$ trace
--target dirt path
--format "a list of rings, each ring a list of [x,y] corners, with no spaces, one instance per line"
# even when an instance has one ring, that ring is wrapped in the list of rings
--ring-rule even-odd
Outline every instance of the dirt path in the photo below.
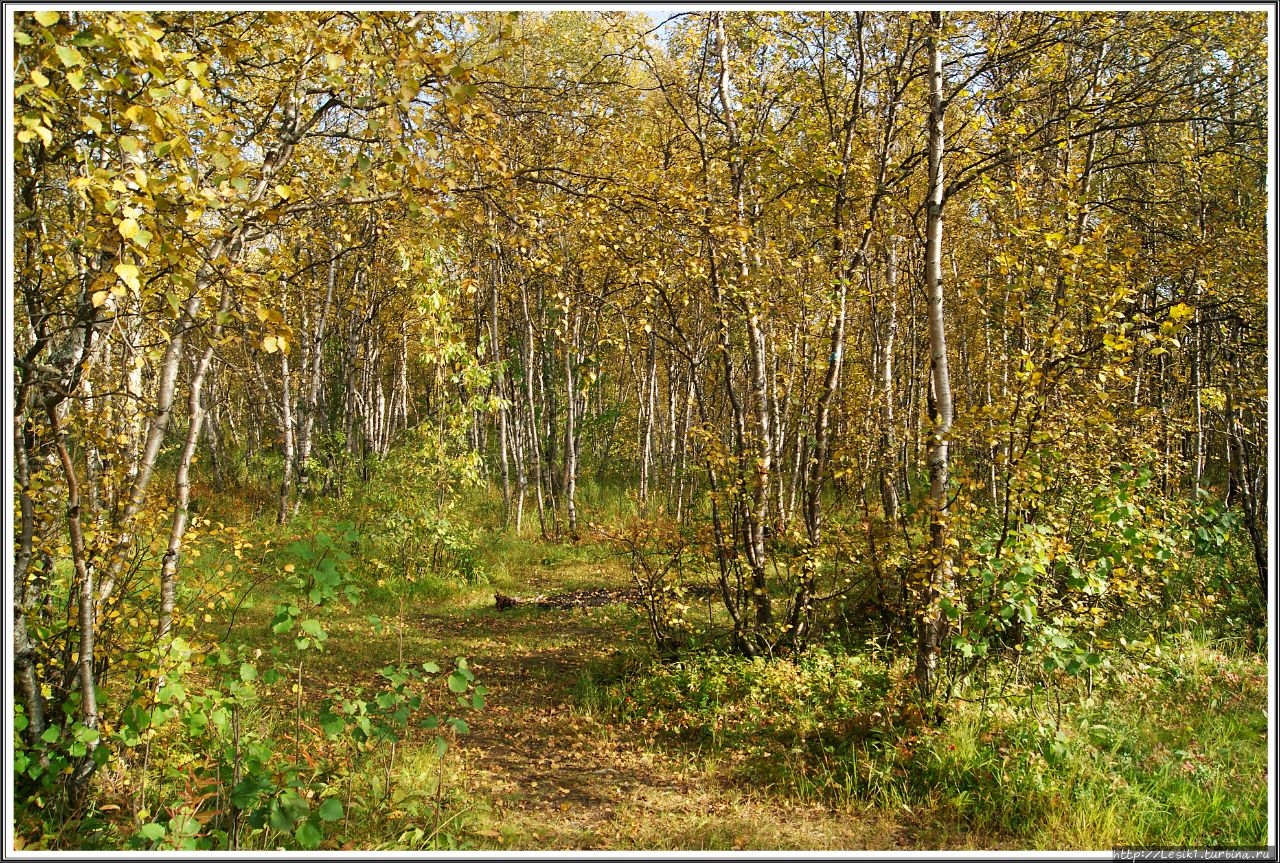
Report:
[[[733,787],[722,779],[717,765],[693,754],[665,748],[633,726],[608,724],[579,705],[574,693],[588,663],[609,658],[630,635],[626,613],[619,605],[604,608],[484,610],[466,616],[430,615],[414,621],[423,637],[484,645],[471,665],[489,691],[484,712],[473,719],[472,733],[460,741],[470,791],[488,799],[495,824],[495,847],[551,849],[691,849],[777,848],[822,849],[896,847],[899,829],[859,813],[830,811],[825,808]]]

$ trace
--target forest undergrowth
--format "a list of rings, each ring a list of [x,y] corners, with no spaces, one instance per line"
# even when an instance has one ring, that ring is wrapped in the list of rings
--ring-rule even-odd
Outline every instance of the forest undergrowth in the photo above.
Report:
[[[1266,840],[1266,663],[1259,632],[1230,628],[1230,616],[1140,637],[1123,621],[1107,634],[1125,644],[1089,677],[1022,675],[958,684],[941,717],[921,713],[907,659],[839,633],[796,656],[769,661],[733,655],[712,641],[692,645],[675,659],[658,655],[642,607],[622,602],[595,608],[497,610],[493,595],[531,596],[636,585],[626,552],[604,538],[556,543],[500,530],[492,496],[468,492],[433,541],[406,543],[385,507],[413,498],[376,481],[342,501],[315,501],[283,528],[253,514],[253,495],[221,497],[208,518],[188,597],[199,632],[145,719],[140,709],[124,713],[139,725],[137,745],[107,766],[93,807],[58,830],[40,822],[41,800],[28,800],[17,827],[23,846],[160,849],[739,849],[1106,848],[1118,845],[1256,845]],[[632,500],[593,488],[597,508],[619,520],[635,517]]]

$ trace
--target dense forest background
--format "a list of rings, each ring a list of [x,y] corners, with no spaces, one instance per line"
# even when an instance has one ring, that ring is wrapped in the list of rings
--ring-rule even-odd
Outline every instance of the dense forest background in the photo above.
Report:
[[[325,672],[323,611],[426,572],[476,584],[483,533],[557,546],[595,542],[626,555],[643,595],[641,633],[660,663],[718,651],[750,661],[793,662],[837,641],[898,663],[905,714],[942,726],[961,697],[1016,681],[1033,693],[1092,692],[1126,650],[1192,627],[1265,650],[1269,525],[1267,15],[1253,12],[688,12],[662,24],[634,12],[15,12],[13,23],[12,575],[16,801],[28,841],[92,810],[104,777],[154,775],[166,720],[229,747],[226,808],[190,823],[133,814],[143,839],[238,844],[253,827],[313,848],[344,810],[309,800],[262,755],[255,775],[239,739],[253,687]],[[273,608],[279,670],[228,635],[245,590],[297,590]],[[485,696],[465,662],[450,670],[448,687],[479,709]],[[302,534],[288,565],[253,550],[275,524],[281,542]],[[377,738],[340,710],[324,731]],[[311,514],[346,509],[351,520],[321,535]],[[383,709],[410,704],[401,679]]]

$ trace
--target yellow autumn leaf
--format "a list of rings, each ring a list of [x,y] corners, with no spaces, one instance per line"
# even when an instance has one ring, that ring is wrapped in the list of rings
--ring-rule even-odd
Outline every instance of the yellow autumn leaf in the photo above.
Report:
[[[118,277],[133,291],[140,291],[139,274],[139,269],[136,265],[122,263],[117,265],[113,268]]]
[[[126,218],[121,221],[118,229],[121,235],[126,239],[131,239],[138,234],[139,228],[138,222],[133,218]]]
[[[104,290],[98,290],[92,296],[92,304],[94,308],[101,307],[106,301],[111,292]]]
[[[57,46],[55,52],[65,68],[70,68],[85,65],[85,60],[78,50],[72,46]]]
[[[291,197],[292,191],[290,187],[282,184],[274,187],[275,191],[282,199],[287,200]]]
[[[34,69],[30,74],[31,81],[39,87],[48,87],[50,82],[48,78],[38,69]]]
[[[268,353],[274,353],[279,349],[277,336],[269,335],[263,338],[262,347]]]
[[[43,27],[50,27],[57,23],[60,19],[59,12],[46,10],[37,12],[34,15],[35,20]]]

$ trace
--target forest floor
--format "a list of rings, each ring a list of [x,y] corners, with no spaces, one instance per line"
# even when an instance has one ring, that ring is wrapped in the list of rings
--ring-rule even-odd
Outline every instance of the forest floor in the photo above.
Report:
[[[714,764],[690,754],[673,752],[628,724],[609,723],[580,703],[579,692],[590,667],[615,654],[620,643],[633,635],[626,609],[605,608],[481,610],[465,615],[427,615],[413,621],[423,638],[470,648],[473,670],[489,690],[488,704],[460,745],[471,789],[488,795],[491,819],[504,847],[550,849],[741,849],[750,848],[831,849],[903,846],[901,826],[760,791],[750,791],[725,782]],[[563,588],[562,571],[548,570],[527,587],[550,593]]]
[[[1063,767],[1052,769],[1017,736],[1018,723],[981,728],[965,721],[920,741],[919,757],[885,755],[899,794],[872,800],[850,788],[793,780],[786,745],[767,733],[746,738],[757,752],[739,752],[729,740],[680,732],[670,712],[631,722],[619,705],[641,695],[655,670],[643,609],[626,601],[635,586],[625,560],[603,543],[551,544],[491,535],[482,550],[485,577],[469,587],[457,582],[405,586],[390,577],[370,582],[360,604],[332,609],[322,670],[311,660],[301,696],[314,708],[333,696],[386,689],[380,669],[434,662],[446,670],[462,656],[486,691],[483,708],[460,707],[438,677],[429,679],[425,711],[466,718],[470,733],[453,738],[443,761],[433,751],[436,731],[410,726],[389,758],[382,748],[357,765],[345,799],[352,816],[332,845],[347,850],[430,848],[493,850],[833,850],[1078,848],[1212,839],[1234,845],[1265,835],[1266,656],[1190,643],[1117,676],[1116,692],[1103,691],[1062,724],[1074,753]],[[269,603],[265,595],[241,609],[234,640],[249,646],[270,646]],[[284,680],[267,697],[293,702]],[[526,600],[500,610],[496,594]],[[919,771],[920,783],[907,790],[908,771]],[[1029,788],[1023,813],[1009,810]]]
[[[429,610],[405,611],[400,621],[385,620],[387,635],[380,638],[358,621],[350,624],[350,640],[335,632],[328,651],[355,676],[376,684],[376,669],[400,657],[408,664],[466,656],[478,682],[487,688],[486,704],[480,713],[463,712],[471,733],[457,739],[453,764],[444,772],[452,800],[463,801],[454,826],[472,849],[587,849],[729,850],[738,849],[903,849],[930,845],[908,812],[894,813],[856,803],[840,806],[734,780],[734,754],[693,751],[640,726],[614,720],[592,706],[593,679],[642,654],[648,637],[641,609],[621,602],[591,607],[544,608],[532,603],[499,611],[493,600],[495,592],[528,598],[580,591],[598,596],[601,588],[623,593],[633,584],[618,560],[585,560],[593,549],[581,549],[574,560],[517,565],[487,585],[448,598]],[[990,835],[950,835],[948,848],[1018,846]],[[401,774],[400,783],[434,788],[437,776]],[[439,692],[435,706],[447,712],[450,695]]]

